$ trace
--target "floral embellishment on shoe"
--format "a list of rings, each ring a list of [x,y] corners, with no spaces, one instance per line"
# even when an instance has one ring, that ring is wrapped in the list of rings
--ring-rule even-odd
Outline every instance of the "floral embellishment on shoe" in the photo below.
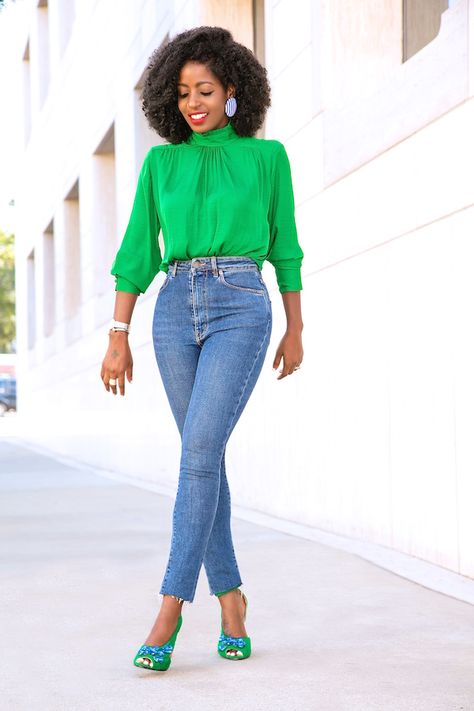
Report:
[[[228,636],[221,632],[218,643],[218,649],[225,652],[227,656],[237,656],[242,657],[243,653],[241,649],[246,647],[247,643],[243,637],[236,637]],[[236,647],[241,648],[236,650],[232,649],[227,649],[227,647]]]
[[[222,611],[221,613],[221,628],[217,646],[217,651],[220,656],[229,660],[242,660],[248,658],[251,654],[251,642],[250,637],[244,636],[234,637],[225,633],[223,625]],[[243,620],[245,621],[247,611],[248,601],[244,594],[239,587],[235,589],[240,595],[244,603]]]
[[[167,642],[162,645],[156,645],[142,644],[134,658],[133,663],[137,666],[144,668],[160,671],[166,671],[169,667],[171,663],[171,656],[173,652],[177,636],[182,624],[182,617],[180,614],[177,624],[173,633]]]
[[[219,638],[219,648],[223,650],[227,645],[236,646],[242,648],[246,646],[246,640],[242,637],[236,637],[228,636],[222,633]]]
[[[152,657],[153,660],[160,663],[164,661],[166,654],[171,654],[173,650],[173,645],[167,644],[159,646],[157,645],[142,645],[137,653],[138,657],[135,661],[149,665],[149,661],[148,657]]]

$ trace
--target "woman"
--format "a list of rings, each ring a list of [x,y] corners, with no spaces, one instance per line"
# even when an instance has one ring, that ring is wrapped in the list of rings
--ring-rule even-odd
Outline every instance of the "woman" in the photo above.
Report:
[[[137,296],[144,293],[160,269],[167,274],[156,298],[152,330],[157,365],[181,436],[181,457],[169,558],[160,593],[163,597],[161,608],[149,635],[135,656],[134,665],[156,670],[167,670],[182,621],[181,611],[184,600],[192,603],[202,562],[205,568],[211,594],[218,597],[221,607],[221,627],[217,651],[224,659],[247,659],[251,649],[244,622],[248,601],[240,589],[242,582],[235,555],[230,528],[231,504],[225,466],[225,446],[252,392],[263,365],[272,329],[272,305],[260,269],[266,258],[274,267],[287,318],[287,329],[276,350],[274,370],[284,361],[278,380],[294,372],[302,362],[301,267],[303,252],[297,241],[290,167],[285,148],[279,141],[255,138],[271,99],[266,72],[249,49],[234,41],[229,31],[218,27],[199,27],[181,33],[151,56],[143,92],[143,108],[151,127],[169,142],[152,147],[143,161],[129,223],[110,272],[116,277],[116,302],[108,349],[102,365],[101,378],[108,392],[125,394],[125,373],[131,383],[133,362],[128,342],[128,330]],[[163,256],[157,239],[161,228],[165,247]]]

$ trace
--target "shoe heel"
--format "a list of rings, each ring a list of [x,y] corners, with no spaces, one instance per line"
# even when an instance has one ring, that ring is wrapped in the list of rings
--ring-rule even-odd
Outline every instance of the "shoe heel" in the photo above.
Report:
[[[133,662],[135,666],[152,670],[161,671],[166,671],[169,667],[171,663],[171,656],[173,652],[177,636],[182,624],[182,615],[180,614],[177,624],[173,633],[168,641],[163,645],[142,645],[135,656]]]
[[[223,630],[222,621],[222,616],[221,619],[221,628],[217,648],[218,654],[222,657],[228,660],[241,660],[247,658],[251,655],[251,640],[249,636],[239,637],[232,637],[225,634]],[[241,590],[240,588],[237,588],[243,599],[245,604],[244,614],[243,619],[246,620],[248,604],[248,600],[246,596]],[[233,650],[233,653],[229,654],[229,650]]]

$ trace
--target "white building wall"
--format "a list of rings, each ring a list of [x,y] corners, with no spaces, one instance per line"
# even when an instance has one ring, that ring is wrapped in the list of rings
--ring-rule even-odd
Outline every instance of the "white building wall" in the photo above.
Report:
[[[265,1],[265,59],[272,87],[272,106],[267,118],[265,136],[285,142],[292,165],[300,240],[305,253],[303,269],[304,362],[299,372],[278,382],[271,366],[276,348],[285,330],[284,312],[271,265],[265,264],[263,274],[271,290],[274,318],[272,339],[262,374],[227,447],[228,471],[234,503],[279,517],[388,546],[474,578],[474,528],[470,503],[473,499],[474,339],[472,335],[474,191],[474,78],[474,0],[450,1],[436,38],[403,63],[401,40],[401,3],[387,0],[362,5],[356,0],[298,2]],[[112,124],[114,129],[116,247],[128,220],[140,165],[150,140],[137,110],[136,88],[152,50],[167,36],[209,20],[212,3],[169,2],[116,3],[94,0],[76,4],[76,17],[62,58],[51,48],[51,85],[42,110],[33,110],[31,140],[25,152],[17,202],[21,219],[18,230],[19,409],[30,439],[63,454],[174,490],[179,470],[180,440],[157,370],[151,339],[152,313],[162,274],[137,301],[130,340],[134,361],[134,380],[123,398],[106,393],[99,376],[107,344],[107,321],[113,314],[114,286],[98,296],[91,273],[111,265],[94,262],[97,209],[92,155]],[[65,196],[79,179],[81,304],[77,316],[67,320],[59,303],[56,330],[49,339],[41,338],[41,280],[36,281],[38,340],[33,350],[27,350],[26,258],[35,247],[36,270],[42,269],[41,235],[54,217],[58,300],[65,291],[64,272]],[[33,86],[35,6],[32,2],[23,45],[30,35],[31,82]]]

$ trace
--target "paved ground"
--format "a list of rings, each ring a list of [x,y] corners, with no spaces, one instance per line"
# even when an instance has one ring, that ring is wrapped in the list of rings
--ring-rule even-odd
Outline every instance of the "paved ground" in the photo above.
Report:
[[[226,709],[256,711],[474,711],[474,606],[410,582],[352,554],[239,520],[233,519],[234,542],[249,602],[247,627],[254,648],[250,659],[231,663],[217,656],[216,645],[219,632],[219,604],[209,593],[203,568],[194,604],[184,603],[182,626],[169,671],[162,673],[135,668],[131,660],[150,629],[161,599],[157,594],[167,558],[173,500],[169,498],[76,469],[0,437],[0,538],[1,544],[0,597],[0,711],[121,711],[192,711]]]

